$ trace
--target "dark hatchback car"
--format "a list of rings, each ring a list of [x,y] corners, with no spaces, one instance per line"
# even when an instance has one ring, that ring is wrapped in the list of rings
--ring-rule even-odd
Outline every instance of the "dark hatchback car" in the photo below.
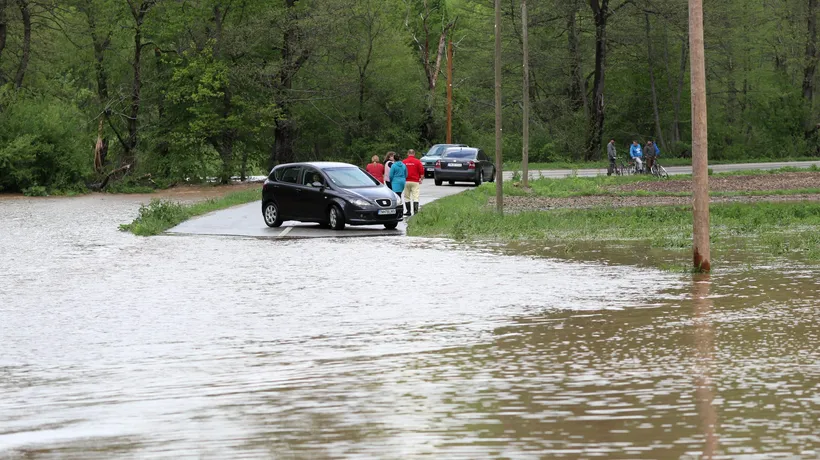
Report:
[[[277,227],[287,220],[321,223],[337,230],[343,229],[345,224],[356,225],[383,225],[388,229],[394,229],[403,218],[402,203],[397,195],[360,168],[351,164],[326,162],[284,164],[275,167],[263,185],[262,200],[262,211],[265,223],[270,227]]]
[[[486,154],[480,149],[469,147],[457,147],[447,149],[439,160],[435,163],[434,174],[434,179],[435,185],[440,186],[443,181],[448,181],[451,185],[457,182],[472,182],[479,186],[485,181],[494,182],[496,170],[495,166]]]
[[[420,158],[425,170],[425,177],[434,177],[434,172],[435,162],[440,158],[447,148],[456,147],[466,147],[466,144],[436,144],[431,146],[427,153],[422,157]]]

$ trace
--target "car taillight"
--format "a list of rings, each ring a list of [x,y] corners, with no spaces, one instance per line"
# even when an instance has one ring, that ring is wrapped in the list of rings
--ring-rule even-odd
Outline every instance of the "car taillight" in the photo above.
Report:
[[[476,166],[474,161],[470,161],[468,165],[468,169],[475,169]]]
[[[441,161],[439,160],[440,161],[436,161],[435,166],[436,168],[440,168],[441,166]]]

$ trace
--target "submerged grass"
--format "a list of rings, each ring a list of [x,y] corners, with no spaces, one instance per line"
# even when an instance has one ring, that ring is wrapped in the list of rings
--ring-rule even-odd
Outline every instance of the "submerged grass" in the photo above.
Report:
[[[645,240],[655,247],[684,250],[691,247],[692,229],[692,214],[690,206],[664,206],[575,209],[570,208],[547,211],[528,211],[512,214],[501,215],[486,206],[488,201],[495,193],[491,185],[479,188],[438,200],[426,206],[424,211],[411,220],[408,227],[408,235],[459,239],[534,240],[576,240],[608,241]],[[711,206],[711,237],[713,246],[718,249],[729,249],[742,245],[758,248],[773,255],[800,252],[815,260],[820,259],[820,202],[795,202],[773,203],[759,202],[716,204]]]
[[[191,204],[182,204],[174,201],[154,199],[147,205],[142,205],[139,210],[139,215],[132,223],[119,225],[120,230],[128,231],[140,236],[150,236],[159,234],[193,217],[238,205],[260,200],[260,189],[248,189],[229,193],[219,198],[215,198]]]

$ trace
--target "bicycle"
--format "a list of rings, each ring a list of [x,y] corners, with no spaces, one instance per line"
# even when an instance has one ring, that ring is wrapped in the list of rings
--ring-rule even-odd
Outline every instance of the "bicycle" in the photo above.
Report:
[[[657,158],[654,158],[650,173],[655,176],[664,179],[668,179],[669,175],[667,171],[663,166],[659,164]]]
[[[613,174],[617,176],[620,176],[625,174],[624,170],[625,168],[623,161],[619,161],[615,157],[612,162],[611,171],[609,165],[607,171],[607,175]]]
[[[628,162],[624,166],[622,162],[622,166],[624,169],[624,175],[632,175],[639,174],[640,172],[637,166],[637,162],[633,159],[630,158]]]

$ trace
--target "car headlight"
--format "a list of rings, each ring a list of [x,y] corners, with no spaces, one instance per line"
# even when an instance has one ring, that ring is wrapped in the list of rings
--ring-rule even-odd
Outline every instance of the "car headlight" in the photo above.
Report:
[[[369,207],[373,204],[368,201],[363,199],[351,199],[353,200],[349,200],[352,204],[361,208]]]

